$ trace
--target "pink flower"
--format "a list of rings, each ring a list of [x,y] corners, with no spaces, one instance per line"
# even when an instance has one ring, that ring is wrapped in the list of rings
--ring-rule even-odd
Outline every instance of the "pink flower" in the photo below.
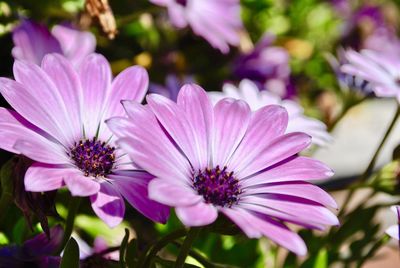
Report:
[[[285,134],[288,118],[286,110],[278,105],[265,106],[253,113],[246,102],[227,98],[220,101],[213,107],[208,95],[201,87],[192,84],[182,87],[176,103],[160,95],[147,95],[147,106],[131,101],[122,103],[129,117],[112,118],[106,122],[119,138],[117,142],[137,164],[157,177],[149,183],[149,197],[161,203],[175,207],[175,211],[180,220],[187,226],[201,226],[214,223],[220,211],[239,226],[248,237],[255,238],[266,236],[277,243],[300,255],[306,254],[306,246],[300,237],[285,226],[281,221],[286,221],[310,228],[323,229],[325,225],[338,225],[338,218],[325,206],[336,207],[335,202],[327,193],[305,180],[322,179],[332,176],[333,171],[319,161],[296,155],[309,146],[311,139],[307,134],[297,132]]]
[[[173,25],[179,28],[183,28],[190,25],[194,32],[205,39],[214,47],[218,49],[223,53],[229,53],[229,45],[237,46],[239,43],[239,32],[242,28],[242,24],[240,16],[240,0],[200,0],[149,0],[154,4],[167,7],[170,19]]]
[[[130,204],[147,217],[156,221],[165,222],[169,212],[167,208],[147,198],[147,184],[153,177],[149,174],[138,169],[120,149],[115,146],[114,137],[103,121],[108,118],[125,114],[119,100],[126,99],[141,103],[148,86],[148,74],[142,67],[134,66],[126,69],[113,80],[109,64],[105,58],[98,54],[91,54],[84,59],[79,70],[75,70],[66,58],[58,54],[49,54],[44,57],[41,66],[17,60],[14,65],[14,80],[0,77],[0,93],[16,111],[0,108],[0,148],[18,154],[22,154],[37,162],[30,166],[25,175],[25,190],[35,192],[44,192],[58,189],[66,185],[73,196],[89,196],[94,212],[111,227],[118,225],[122,220],[125,209],[123,195]]]
[[[312,137],[312,141],[314,144],[322,146],[327,144],[332,138],[326,129],[326,125],[320,121],[313,118],[308,117],[303,114],[304,110],[297,102],[290,100],[283,100],[277,95],[268,91],[259,91],[256,84],[246,79],[241,81],[238,88],[231,84],[225,84],[223,88],[223,92],[208,92],[209,95],[213,103],[215,104],[224,98],[232,98],[246,101],[252,110],[255,111],[267,105],[280,105],[284,107],[288,113],[288,125],[285,133],[298,132],[304,132]]]
[[[71,62],[76,68],[86,56],[95,51],[96,43],[95,37],[92,33],[80,31],[68,26],[59,25],[55,25],[50,32],[46,26],[34,22],[30,20],[24,19],[13,31],[13,41],[15,46],[12,51],[12,54],[15,59],[28,61],[40,65],[44,56],[49,53],[58,53],[62,54],[71,61]]]
[[[395,214],[397,217],[397,224],[390,226],[386,231],[387,234],[393,238],[397,240],[400,240],[400,235],[399,231],[400,227],[400,206],[392,206],[391,209]]]
[[[400,100],[400,60],[397,60],[397,57],[392,57],[370,50],[362,50],[361,53],[351,50],[347,50],[345,56],[349,63],[342,66],[341,70],[346,73],[353,75],[370,82],[373,92],[379,97],[396,97],[399,102]]]

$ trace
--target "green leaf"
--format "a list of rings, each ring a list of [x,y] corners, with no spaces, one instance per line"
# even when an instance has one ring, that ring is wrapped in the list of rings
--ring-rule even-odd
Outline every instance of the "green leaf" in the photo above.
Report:
[[[138,243],[136,239],[132,239],[128,244],[127,246],[125,258],[126,263],[129,268],[134,267],[135,267],[136,263],[137,256],[138,252]]]
[[[157,256],[154,260],[155,260],[156,264],[160,264],[158,265],[155,266],[157,267],[170,268],[174,268],[175,266],[175,262],[173,261],[163,259]],[[192,264],[185,263],[183,267],[186,268],[198,268],[200,267]],[[159,266],[160,265],[162,266]]]
[[[129,235],[129,231],[126,227],[125,229],[125,235],[122,241],[120,248],[120,259],[119,257],[120,266],[121,268],[125,268],[126,266],[125,259],[127,246],[128,244]]]
[[[79,247],[77,243],[74,238],[71,237],[66,246],[63,255],[60,266],[60,268],[66,268],[79,267]]]
[[[320,250],[316,258],[313,268],[327,268],[328,266],[328,253],[326,249],[324,248]]]

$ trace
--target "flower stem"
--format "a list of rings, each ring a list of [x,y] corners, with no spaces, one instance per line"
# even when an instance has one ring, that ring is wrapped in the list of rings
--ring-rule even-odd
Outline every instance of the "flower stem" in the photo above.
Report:
[[[171,233],[166,235],[159,240],[154,244],[149,246],[143,253],[139,259],[137,267],[140,268],[150,267],[150,264],[152,260],[161,249],[171,242],[179,238],[184,237],[187,233],[186,229],[182,228],[175,231]]]
[[[189,253],[193,243],[200,232],[201,230],[201,228],[191,227],[193,228],[190,228],[185,239],[183,243],[180,251],[175,264],[175,268],[182,268]]]
[[[394,116],[381,141],[379,145],[369,163],[369,164],[364,172],[357,181],[363,182],[369,177],[375,166],[376,161],[386,141],[393,129],[398,118],[400,114],[400,105],[398,105]],[[342,216],[345,212],[346,208],[350,201],[356,189],[357,188],[352,188],[348,193],[346,197],[341,210],[338,216]]]
[[[57,255],[59,255],[62,251],[66,245],[69,240],[72,233],[76,215],[78,211],[82,198],[80,197],[72,197],[69,203],[68,210],[68,215],[66,220],[64,234],[62,242],[58,250],[57,251]]]

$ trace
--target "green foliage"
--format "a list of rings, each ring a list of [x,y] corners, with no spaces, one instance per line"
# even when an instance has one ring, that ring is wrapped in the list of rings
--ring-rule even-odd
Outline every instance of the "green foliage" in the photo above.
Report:
[[[67,244],[64,251],[60,266],[60,268],[66,268],[79,267],[79,247],[77,243],[74,238],[70,238],[70,239]]]

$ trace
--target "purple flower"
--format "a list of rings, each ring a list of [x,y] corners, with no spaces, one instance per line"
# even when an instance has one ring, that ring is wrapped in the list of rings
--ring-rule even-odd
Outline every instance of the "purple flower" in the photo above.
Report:
[[[55,252],[61,244],[63,236],[63,229],[58,225],[50,229],[50,239],[43,233],[37,235],[31,239],[24,242],[23,246],[8,246],[0,248],[0,267],[40,267],[57,268],[60,264],[60,257],[51,255]]]
[[[178,28],[183,28],[189,25],[195,33],[205,39],[214,47],[218,49],[223,53],[229,53],[229,45],[237,46],[239,43],[239,31],[243,28],[240,16],[240,0],[204,0],[200,1],[196,0],[149,0],[154,4],[167,7],[171,23]]]
[[[390,226],[386,231],[387,234],[393,238],[400,241],[400,230],[399,232],[400,226],[400,206],[392,206],[391,209],[395,214],[397,217],[397,224]]]
[[[349,63],[345,56],[345,52],[343,49],[339,49],[337,54],[337,58],[330,54],[325,55],[327,60],[331,66],[336,75],[340,88],[345,91],[353,90],[357,92],[361,93],[361,95],[368,95],[373,92],[372,89],[371,83],[365,80],[360,77],[349,74],[342,71],[341,67]]]
[[[258,43],[254,49],[250,53],[240,56],[235,62],[233,69],[234,75],[241,79],[249,79],[256,83],[259,88],[262,89],[266,88],[269,90],[273,89],[278,94],[282,97],[288,97],[293,94],[293,88],[291,88],[290,77],[289,55],[286,49],[282,47],[272,46],[273,41],[275,40],[275,36],[267,33]]]
[[[371,83],[372,90],[373,90],[377,97],[397,97],[398,101],[400,101],[400,60],[394,57],[370,50],[363,50],[359,53],[353,50],[347,50],[345,54],[346,59],[349,63],[342,66],[341,71],[348,74],[353,75]]]
[[[130,204],[147,217],[157,222],[165,222],[169,212],[168,208],[147,198],[147,184],[153,177],[132,164],[128,156],[115,145],[114,137],[103,121],[114,116],[121,116],[125,113],[120,102],[123,98],[141,103],[148,86],[148,75],[144,68],[135,66],[126,69],[113,80],[109,64],[105,58],[98,54],[91,54],[84,59],[79,70],[75,70],[66,58],[58,54],[50,54],[45,56],[40,67],[32,63],[17,60],[14,65],[14,76],[16,81],[6,78],[0,78],[0,93],[16,111],[0,108],[0,148],[15,153],[24,155],[37,162],[30,166],[25,175],[25,190],[35,192],[44,192],[58,189],[66,185],[73,196],[90,196],[92,207],[95,213],[111,227],[118,225],[122,220],[125,211],[124,196]]]
[[[249,104],[251,110],[255,111],[267,105],[281,105],[288,111],[288,125],[285,133],[298,132],[304,132],[312,137],[312,142],[317,145],[324,146],[333,139],[327,131],[325,124],[318,120],[305,116],[303,108],[296,102],[292,100],[283,100],[277,95],[271,92],[265,91],[259,91],[256,84],[247,79],[241,81],[238,88],[231,84],[225,84],[223,88],[223,92],[208,92],[209,95],[213,103],[215,104],[224,98],[231,98],[243,100]]]
[[[39,24],[27,19],[23,19],[20,25],[13,30],[13,41],[15,46],[12,51],[14,58],[19,60],[23,60],[40,65],[44,56],[49,53],[58,53],[62,54],[70,60],[72,64],[76,67],[81,63],[84,58],[95,50],[96,44],[96,40],[93,34],[89,32],[85,32],[77,30],[69,26],[61,25],[54,26],[50,32],[46,26]]]
[[[306,254],[306,246],[300,237],[285,226],[281,221],[286,221],[310,228],[323,229],[325,225],[338,225],[338,218],[324,206],[336,207],[336,203],[326,192],[304,180],[322,179],[332,176],[333,172],[321,162],[306,157],[298,156],[299,152],[309,146],[311,139],[307,134],[297,132],[284,134],[287,126],[288,116],[285,109],[278,105],[265,106],[253,113],[246,102],[227,98],[220,101],[213,107],[208,95],[201,87],[192,84],[184,86],[180,91],[176,103],[160,95],[152,94],[147,96],[147,106],[131,101],[123,103],[129,118],[111,119],[106,122],[119,138],[117,142],[137,164],[157,177],[149,183],[149,197],[161,203],[175,207],[175,211],[180,220],[187,226],[203,226],[214,222],[217,218],[218,212],[222,212],[240,227],[249,238],[257,238],[265,235],[277,243],[300,255]]]
[[[183,78],[177,77],[179,76],[172,74],[168,74],[165,81],[165,86],[157,84],[151,83],[149,87],[149,92],[159,94],[164,96],[174,101],[176,101],[180,88],[185,84],[194,82],[194,81],[193,77],[189,76],[184,76]]]

